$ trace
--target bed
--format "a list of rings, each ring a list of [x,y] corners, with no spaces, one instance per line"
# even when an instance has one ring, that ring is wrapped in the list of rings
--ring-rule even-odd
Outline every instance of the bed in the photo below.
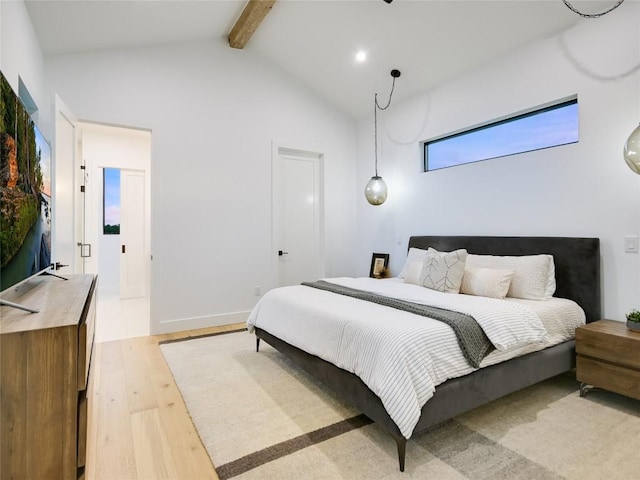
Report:
[[[573,300],[582,308],[587,323],[601,319],[600,268],[599,238],[535,237],[426,236],[415,236],[410,238],[408,247],[425,250],[430,247],[442,252],[464,249],[473,254],[482,255],[517,256],[543,254],[553,255],[556,286],[554,297]],[[468,374],[447,380],[437,386],[432,396],[421,408],[417,422],[409,436],[416,436],[439,423],[498,398],[572,369],[575,365],[575,341],[571,339],[553,346],[473,371]],[[260,339],[264,340],[324,383],[346,401],[361,411],[389,433],[396,440],[400,470],[404,472],[407,435],[390,416],[381,399],[356,375],[289,343],[263,328],[255,325],[256,350],[259,351]]]

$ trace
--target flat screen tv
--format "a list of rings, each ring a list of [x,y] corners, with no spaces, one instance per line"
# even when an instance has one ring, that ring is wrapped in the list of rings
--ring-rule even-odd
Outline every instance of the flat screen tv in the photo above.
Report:
[[[0,292],[16,287],[35,275],[52,268],[51,237],[53,216],[51,193],[52,166],[50,145],[41,134],[24,106],[2,73],[0,73]]]

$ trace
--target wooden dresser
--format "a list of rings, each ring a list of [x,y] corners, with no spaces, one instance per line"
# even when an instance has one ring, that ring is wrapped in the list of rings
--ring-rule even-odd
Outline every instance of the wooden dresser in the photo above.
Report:
[[[0,479],[75,479],[83,475],[85,462],[88,409],[87,391],[95,326],[97,277],[93,275],[70,275],[66,281],[49,275],[36,277],[13,291],[3,294],[3,299],[39,310],[39,313],[30,313],[5,306],[0,307]]]
[[[576,372],[577,380],[582,383],[580,391],[581,397],[585,395],[590,386],[601,388],[640,400],[640,333],[629,330],[624,322],[608,320],[601,320],[576,328],[576,345],[577,359]]]

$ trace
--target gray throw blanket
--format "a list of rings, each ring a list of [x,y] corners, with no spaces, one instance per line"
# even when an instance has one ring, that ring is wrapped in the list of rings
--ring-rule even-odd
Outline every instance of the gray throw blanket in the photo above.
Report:
[[[388,297],[365,291],[342,286],[324,281],[303,282],[302,285],[328,291],[339,294],[397,309],[437,320],[447,324],[453,329],[462,352],[469,365],[478,369],[480,362],[495,348],[473,316],[462,313],[441,308]]]

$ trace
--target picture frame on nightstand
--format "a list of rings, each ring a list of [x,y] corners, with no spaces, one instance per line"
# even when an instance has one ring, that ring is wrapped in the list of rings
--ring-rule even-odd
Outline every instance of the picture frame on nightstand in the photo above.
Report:
[[[369,277],[374,278],[385,278],[387,275],[389,259],[389,254],[383,253],[373,253],[372,258]]]

